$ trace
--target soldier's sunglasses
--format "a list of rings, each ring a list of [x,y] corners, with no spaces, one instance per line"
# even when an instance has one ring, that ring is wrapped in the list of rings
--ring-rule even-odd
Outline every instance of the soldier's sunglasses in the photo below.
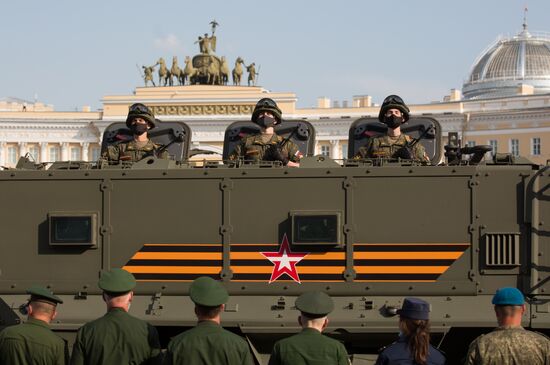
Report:
[[[384,99],[383,104],[405,104],[403,100],[399,96],[395,95],[391,95]]]
[[[257,103],[264,107],[268,107],[275,108],[277,107],[276,103],[272,100],[267,98],[263,99],[262,99]]]
[[[134,104],[129,107],[129,112],[134,113],[146,114],[150,114],[150,110],[149,109],[146,105],[138,103],[139,104]]]

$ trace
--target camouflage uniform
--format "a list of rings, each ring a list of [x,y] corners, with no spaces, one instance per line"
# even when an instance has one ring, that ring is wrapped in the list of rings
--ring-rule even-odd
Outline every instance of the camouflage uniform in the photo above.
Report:
[[[480,336],[470,344],[466,362],[465,365],[550,365],[550,340],[544,336],[534,332],[528,331],[521,327],[507,328],[500,327],[488,334]]]
[[[229,156],[229,160],[236,160],[240,158],[244,159],[246,161],[256,161],[269,160],[266,155],[269,149],[275,147],[284,140],[283,137],[274,134],[268,142],[263,142],[261,134],[257,134],[246,137],[237,145],[235,149]],[[287,157],[289,161],[295,162],[299,162],[301,157],[303,156],[296,144],[289,140],[288,140],[282,148],[283,156]]]
[[[408,143],[412,141],[411,137],[401,133],[398,138],[395,139],[387,135],[375,137],[369,139],[366,146],[360,147],[357,153],[354,157],[354,159],[376,158],[397,158],[396,153]],[[429,162],[429,158],[426,153],[424,148],[420,143],[416,143],[412,150],[414,159],[420,161]]]
[[[152,156],[156,155],[155,151],[159,149],[161,145],[158,145],[149,140],[147,142],[144,146],[140,148],[135,140],[132,140],[128,142],[124,142],[114,145],[107,146],[107,149],[102,154],[101,158],[112,164],[120,161],[127,162],[136,162],[148,156]],[[166,159],[169,157],[168,153],[165,149],[160,155],[155,157]]]

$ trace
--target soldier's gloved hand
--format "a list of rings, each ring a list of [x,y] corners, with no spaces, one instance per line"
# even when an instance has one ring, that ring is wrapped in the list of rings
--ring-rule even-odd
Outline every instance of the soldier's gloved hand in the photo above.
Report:
[[[396,157],[409,160],[414,159],[414,154],[411,148],[407,146],[404,146],[397,151],[396,156]]]
[[[273,161],[281,161],[283,165],[287,165],[289,161],[288,157],[286,157],[281,148],[277,146],[272,146],[270,150],[270,154],[272,162]]]

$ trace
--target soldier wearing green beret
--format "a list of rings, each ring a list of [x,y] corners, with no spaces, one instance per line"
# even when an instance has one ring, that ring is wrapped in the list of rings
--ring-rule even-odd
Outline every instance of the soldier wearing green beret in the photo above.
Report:
[[[73,349],[71,360],[71,365],[130,364],[160,364],[162,361],[160,345],[158,334],[155,328],[146,322],[132,316],[128,312],[133,296],[133,289],[136,285],[135,277],[124,269],[114,269],[102,274],[98,284],[103,291],[103,298],[107,306],[107,313],[102,317],[86,324],[79,329]]]
[[[341,343],[322,334],[323,330],[327,327],[328,323],[327,315],[335,308],[332,299],[324,292],[316,291],[314,292],[307,292],[299,296],[295,303],[296,307],[301,313],[297,320],[303,328],[301,332],[288,338],[279,341],[275,344],[269,361],[269,365],[296,365],[319,364],[328,364],[347,365],[351,364],[346,349]]]
[[[57,365],[62,364],[67,364],[68,360],[68,354],[66,342],[50,330],[49,323],[56,318],[57,312],[57,305],[63,303],[63,301],[46,288],[36,286],[31,288],[27,292],[31,296],[26,306],[28,315],[27,321],[25,323],[6,328],[0,334],[0,364],[19,365],[35,364],[44,365],[53,364]]]
[[[282,112],[274,100],[267,98],[263,98],[257,102],[250,120],[260,127],[260,133],[247,136],[242,139],[229,156],[229,160],[235,160],[242,159],[245,161],[279,161],[285,166],[294,167],[298,167],[300,160],[303,156],[296,144],[290,140],[286,140],[275,133],[274,126],[281,123],[282,119]]]
[[[209,277],[200,277],[193,282],[190,288],[190,298],[195,304],[195,313],[198,319],[197,326],[174,337],[169,343],[164,362],[167,365],[185,364],[200,365],[254,365],[248,344],[239,336],[222,328],[220,324],[222,312],[228,299],[228,294],[225,288],[217,281]]]
[[[145,104],[137,103],[130,106],[126,121],[126,125],[131,131],[133,135],[132,140],[108,146],[102,153],[101,158],[111,164],[116,164],[121,161],[126,162],[136,162],[148,156],[155,156],[159,158],[167,159],[169,156],[166,150],[159,152],[160,146],[151,141],[148,136],[148,131],[156,127],[156,121],[153,112]]]
[[[524,295],[516,288],[507,287],[497,290],[492,300],[498,324],[497,328],[489,333],[478,337],[470,344],[465,365],[517,365],[521,364],[538,365],[550,365],[550,340],[544,335],[526,330],[521,325],[522,317],[526,309]]]

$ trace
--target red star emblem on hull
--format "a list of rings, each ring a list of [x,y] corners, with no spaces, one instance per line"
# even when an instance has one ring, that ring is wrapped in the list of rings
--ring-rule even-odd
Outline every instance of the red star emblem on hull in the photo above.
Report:
[[[286,234],[285,234],[281,245],[278,252],[262,252],[260,253],[274,264],[274,265],[269,284],[275,281],[280,277],[285,274],[291,277],[296,282],[301,283],[299,277],[296,267],[296,264],[302,260],[308,253],[294,252],[291,251],[290,246]]]

